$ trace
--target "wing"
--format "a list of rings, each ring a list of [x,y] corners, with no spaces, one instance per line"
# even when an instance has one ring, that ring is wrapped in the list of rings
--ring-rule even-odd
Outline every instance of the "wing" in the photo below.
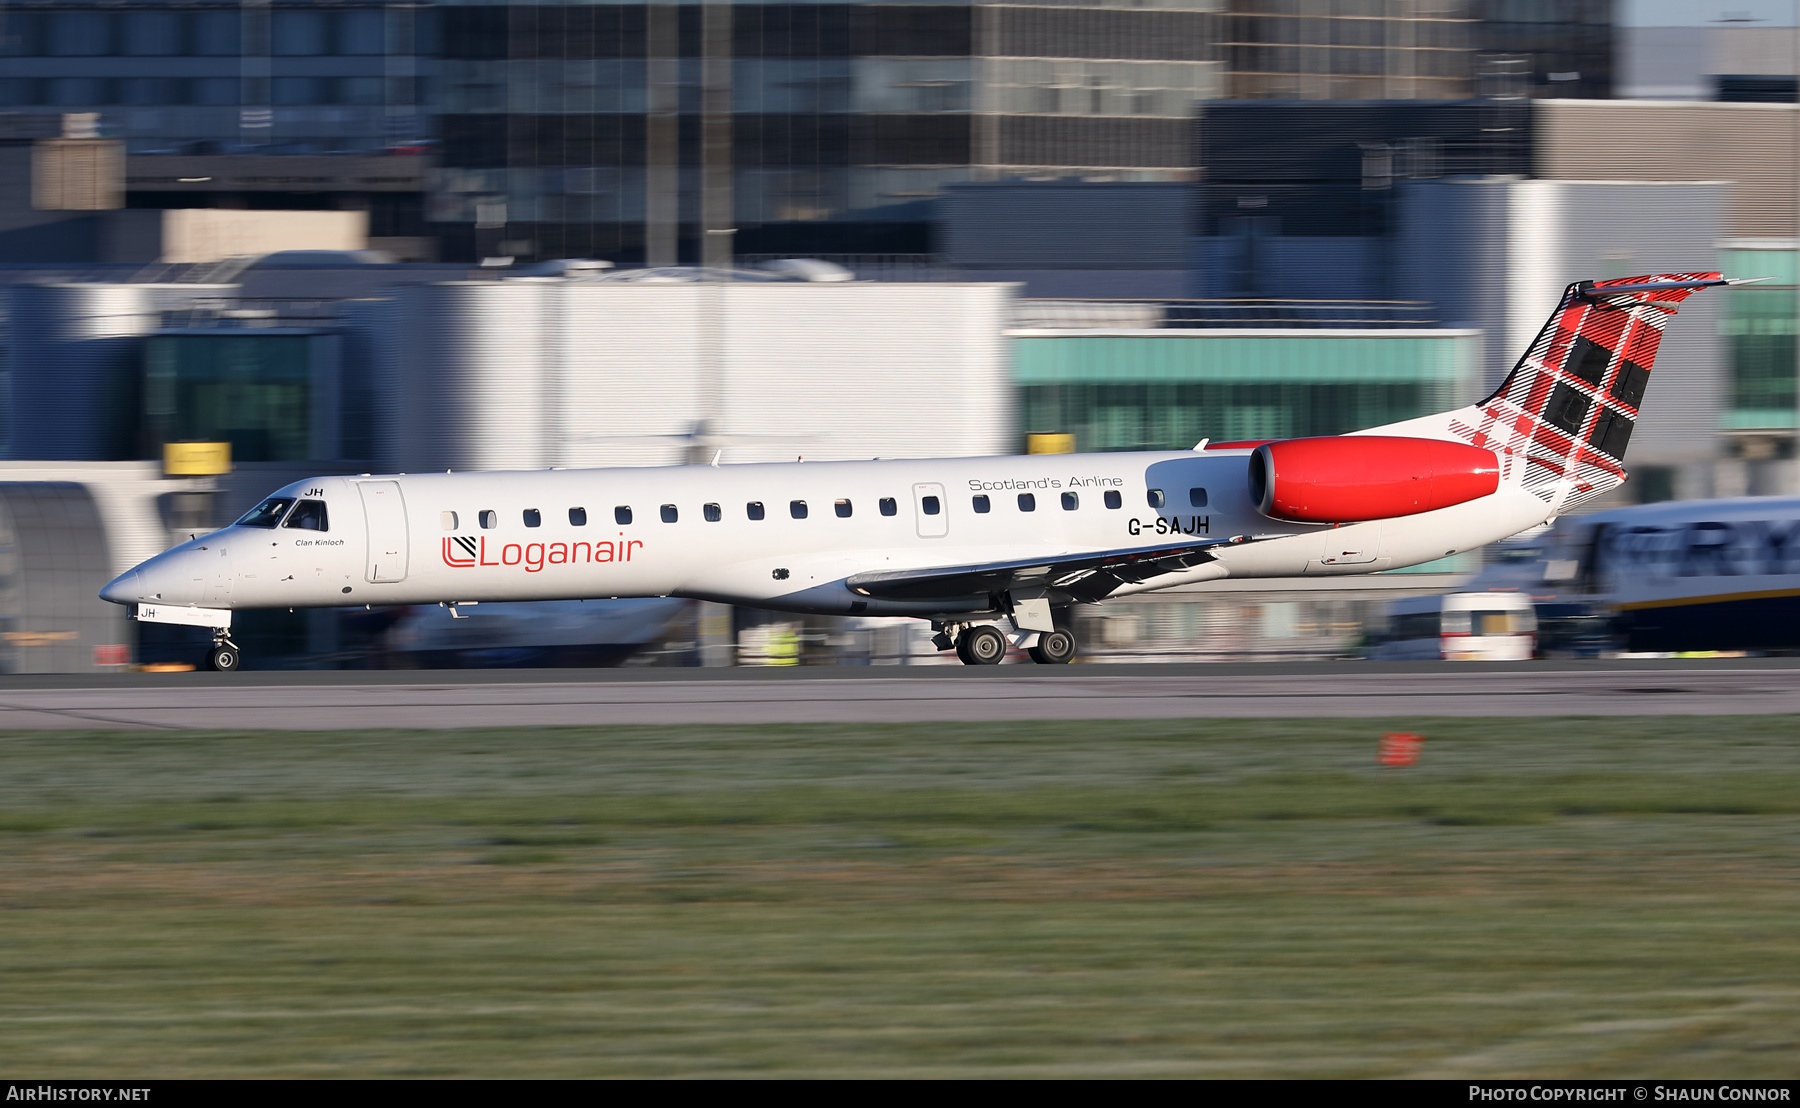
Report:
[[[1020,588],[1039,588],[1064,595],[1071,600],[1092,601],[1101,599],[1125,583],[1143,583],[1155,577],[1190,569],[1212,559],[1211,548],[1243,541],[1239,538],[1211,538],[1161,545],[1052,556],[1035,559],[907,570],[865,572],[850,576],[845,583],[852,591],[871,598],[916,601],[986,596]]]

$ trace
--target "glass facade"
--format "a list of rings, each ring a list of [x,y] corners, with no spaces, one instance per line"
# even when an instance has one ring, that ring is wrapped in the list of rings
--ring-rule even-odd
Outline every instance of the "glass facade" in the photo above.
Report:
[[[6,6],[0,18],[0,109],[101,112],[104,134],[125,139],[132,154],[284,153],[288,154],[377,153],[397,147],[415,148],[431,130],[423,100],[435,45],[431,11],[425,4],[368,2],[325,5],[152,2],[138,5],[60,3],[46,7]]]
[[[175,441],[230,441],[233,462],[302,461],[311,457],[312,364],[314,336],[303,334],[212,333],[152,335],[146,342],[144,415],[147,437],[152,444]]]
[[[1472,399],[1480,339],[1469,332],[1425,332],[1402,336],[1322,332],[1301,336],[1253,336],[1205,334],[1015,338],[1013,342],[1023,433],[1073,433],[1077,451],[1188,449],[1201,439],[1226,440],[1336,434],[1450,409]]]
[[[1019,176],[1169,182],[1193,176],[1192,105],[1209,99],[1455,99],[1477,95],[1607,95],[1611,85],[1608,0],[1125,0],[842,2],[738,0],[728,5],[730,125],[707,132],[714,151],[729,134],[733,209],[727,218],[737,254],[929,254],[930,203],[948,183]],[[703,5],[697,0],[667,0],[672,30],[651,58],[652,7],[640,2],[233,2],[145,0],[127,6],[81,0],[45,6],[0,6],[0,108],[100,112],[104,134],[125,139],[129,154],[344,154],[440,152],[423,227],[383,225],[380,235],[434,235],[445,258],[643,257],[648,181],[674,179],[682,260],[699,258]],[[667,88],[678,131],[650,171],[650,87]],[[1525,92],[1482,85],[1493,59]]]
[[[1225,95],[1228,99],[1341,100],[1457,99],[1475,96],[1609,98],[1612,94],[1612,0],[1426,0],[1401,5],[1380,0],[1228,0],[1217,47],[1226,66]]]
[[[736,3],[731,6],[730,127],[736,253],[927,253],[929,202],[949,183],[981,178],[1078,175],[1130,180],[1173,180],[1185,177],[1192,103],[1220,93],[1213,43],[1216,0],[1084,0],[1082,4],[984,5],[965,3]],[[430,215],[441,234],[473,236],[457,253],[536,257],[588,255],[636,260],[644,249],[649,141],[649,10],[640,4],[473,4],[442,7],[437,89],[443,169]],[[698,258],[703,8],[680,3],[674,61],[681,258]]]
[[[1800,279],[1796,272],[1796,252],[1791,244],[1766,244],[1753,248],[1727,248],[1721,252],[1721,265],[1728,276],[1775,278],[1771,282],[1724,290],[1720,326],[1727,345],[1732,377],[1729,403],[1723,415],[1724,430],[1744,431],[1793,429],[1798,425],[1797,406],[1796,324]]]

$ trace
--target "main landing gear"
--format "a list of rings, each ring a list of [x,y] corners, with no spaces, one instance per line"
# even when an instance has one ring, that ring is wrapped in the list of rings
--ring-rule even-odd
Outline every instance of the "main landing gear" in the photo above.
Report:
[[[1008,636],[994,624],[978,623],[959,626],[945,625],[938,635],[940,649],[953,644],[958,658],[966,665],[976,666],[997,665],[1004,659],[1008,645]],[[1068,628],[1059,626],[1055,630],[1038,634],[1035,643],[1027,648],[1027,654],[1034,663],[1054,665],[1070,663],[1077,653],[1077,640]]]
[[[1026,650],[1028,654],[1034,662],[1041,664],[1065,664],[1071,661],[1077,652],[1077,645],[1073,634],[1067,628],[1059,628],[1050,632],[1040,634],[1037,643]]]
[[[996,627],[984,623],[965,628],[955,641],[957,655],[965,665],[997,665],[1004,658],[1007,646],[1006,639]]]
[[[205,669],[217,672],[235,672],[240,667],[240,649],[228,639],[228,634],[215,629],[213,643],[207,654],[205,661]]]

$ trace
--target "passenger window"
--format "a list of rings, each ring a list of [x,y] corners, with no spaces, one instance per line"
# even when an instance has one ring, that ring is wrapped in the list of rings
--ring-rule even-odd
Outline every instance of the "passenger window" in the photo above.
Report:
[[[458,527],[458,517],[456,511],[444,511],[440,513],[440,518],[443,529],[447,531],[455,531]]]
[[[1147,501],[1149,506],[1154,509],[1160,509],[1164,507],[1166,503],[1166,498],[1163,489],[1149,489],[1147,492]]]
[[[747,515],[750,520],[756,521],[765,519],[765,508],[763,502],[748,502],[746,506]]]
[[[1208,497],[1206,488],[1190,488],[1189,493],[1190,506],[1194,507],[1201,508],[1207,507],[1208,503]]]
[[[573,507],[568,510],[568,518],[571,526],[581,527],[587,525],[587,514],[585,508],[579,507]]]
[[[986,514],[990,512],[991,508],[991,503],[990,498],[986,495],[977,495],[972,498],[972,506],[975,513],[980,514]]]
[[[615,523],[619,525],[627,525],[631,524],[633,517],[632,509],[628,506],[617,506],[614,510]]]
[[[1107,490],[1104,494],[1104,503],[1106,508],[1111,509],[1120,509],[1122,506],[1122,497],[1120,492],[1116,490]]]
[[[840,518],[851,518],[853,509],[851,501],[847,499],[839,499],[834,502],[835,515]]]
[[[706,521],[711,522],[719,522],[722,518],[722,512],[719,504],[715,503],[707,503],[703,505],[703,516]]]
[[[921,499],[921,507],[924,514],[934,516],[940,513],[941,509],[941,505],[938,497],[934,496],[926,496]]]
[[[237,521],[238,526],[265,528],[274,528],[288,509],[295,501],[291,498],[268,498]]]
[[[879,506],[880,514],[884,516],[895,516],[897,513],[897,502],[895,498],[889,497],[879,499]]]
[[[483,510],[478,513],[478,518],[479,526],[483,529],[494,529],[497,525],[497,513],[493,510]]]
[[[808,508],[807,503],[803,500],[795,500],[790,502],[790,513],[793,519],[805,519],[808,515]]]
[[[537,528],[541,526],[542,519],[540,510],[536,509],[523,509],[523,519],[524,525],[528,528]]]
[[[660,514],[662,522],[667,523],[674,523],[678,521],[678,510],[676,506],[672,504],[663,504],[660,509]]]
[[[1018,507],[1021,512],[1030,512],[1035,511],[1036,504],[1034,493],[1019,493],[1017,499]]]
[[[1061,493],[1061,504],[1064,511],[1073,511],[1078,509],[1079,505],[1078,493],[1071,491]]]
[[[328,530],[327,512],[325,502],[316,500],[301,500],[288,517],[283,527],[324,532]]]

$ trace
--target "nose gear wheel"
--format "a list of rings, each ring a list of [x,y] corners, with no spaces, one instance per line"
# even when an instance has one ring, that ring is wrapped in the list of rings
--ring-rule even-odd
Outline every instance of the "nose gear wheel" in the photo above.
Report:
[[[237,671],[240,667],[240,652],[237,646],[226,637],[226,630],[216,629],[214,633],[214,641],[205,658],[205,668],[210,671],[226,673]]]

